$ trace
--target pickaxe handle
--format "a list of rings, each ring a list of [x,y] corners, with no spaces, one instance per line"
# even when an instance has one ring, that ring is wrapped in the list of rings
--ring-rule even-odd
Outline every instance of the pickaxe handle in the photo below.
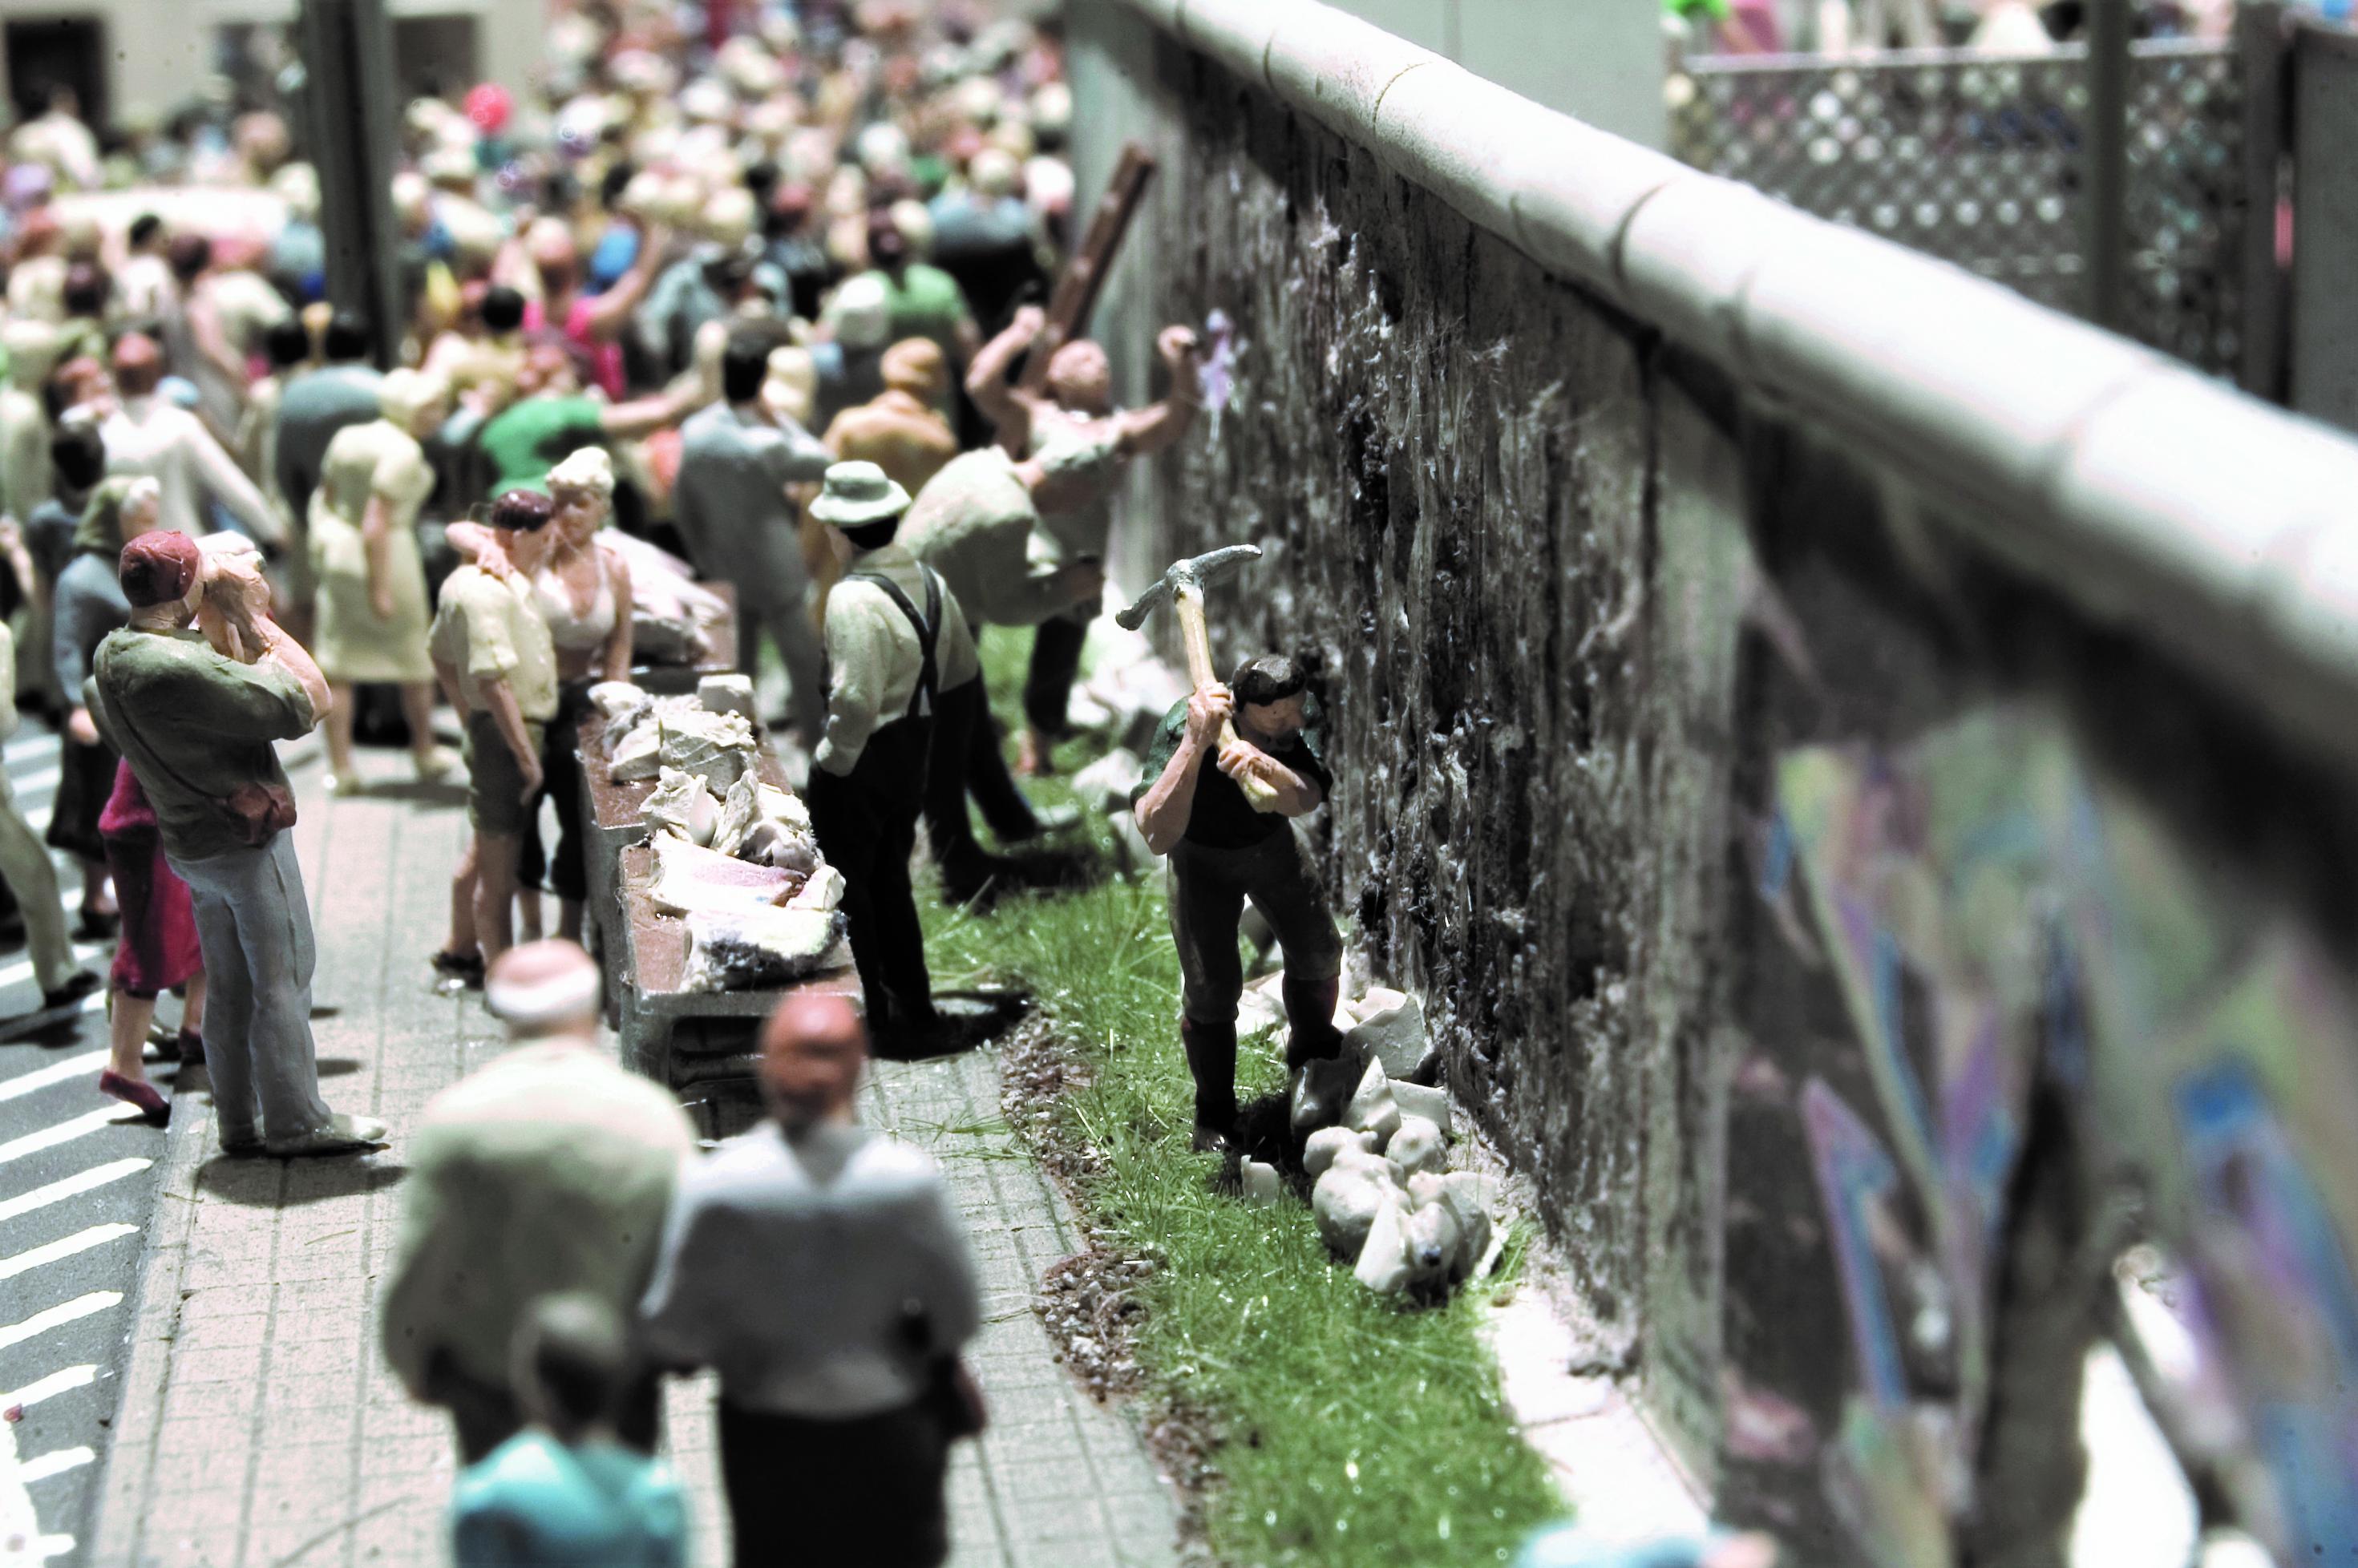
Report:
[[[1196,691],[1219,684],[1214,672],[1203,605],[1199,590],[1191,587],[1176,589],[1173,596],[1173,608],[1179,625],[1191,683]],[[1276,809],[1277,795],[1274,787],[1257,776],[1249,774],[1236,781],[1249,804],[1258,812],[1268,813]],[[1239,741],[1232,722],[1224,722],[1218,740],[1223,749]]]

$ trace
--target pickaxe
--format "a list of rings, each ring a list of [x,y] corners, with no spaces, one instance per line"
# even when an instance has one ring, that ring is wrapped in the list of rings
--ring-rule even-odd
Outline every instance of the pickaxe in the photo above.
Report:
[[[1198,691],[1219,684],[1213,667],[1201,592],[1209,581],[1231,572],[1243,562],[1260,558],[1263,552],[1257,546],[1240,545],[1222,548],[1173,564],[1157,582],[1116,617],[1123,629],[1136,631],[1152,612],[1168,602],[1178,619],[1191,684]],[[1277,799],[1275,789],[1258,776],[1249,773],[1236,781],[1249,804],[1259,812],[1274,810]],[[1224,722],[1219,739],[1223,750],[1239,740],[1232,722]]]

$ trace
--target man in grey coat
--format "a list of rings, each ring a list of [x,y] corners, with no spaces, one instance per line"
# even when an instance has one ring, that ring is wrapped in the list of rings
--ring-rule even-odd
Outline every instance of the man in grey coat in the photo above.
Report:
[[[311,495],[319,484],[328,447],[341,428],[375,421],[380,416],[381,373],[370,363],[371,338],[366,321],[341,311],[330,321],[324,338],[325,367],[290,380],[282,394],[276,424],[274,481],[287,508],[295,537],[288,559],[290,585],[298,602],[308,603],[311,596],[307,523]]]
[[[732,583],[738,600],[741,664],[755,669],[764,635],[776,649],[788,675],[792,719],[806,747],[817,748],[827,719],[821,637],[809,611],[810,578],[801,550],[795,506],[785,492],[789,484],[820,481],[833,459],[822,443],[791,420],[770,412],[761,396],[770,345],[752,333],[736,332],[730,339],[721,365],[723,401],[705,408],[683,425],[683,449],[674,492],[675,519],[699,572]]]
[[[867,1055],[865,1033],[852,1006],[841,997],[806,993],[791,997],[770,1020],[763,1039],[762,1084],[773,1119],[721,1149],[681,1179],[642,1314],[648,1353],[676,1369],[710,1366],[720,1374],[719,1443],[740,1568],[794,1563],[816,1568],[933,1568],[948,1555],[944,1482],[950,1443],[979,1429],[980,1414],[957,1357],[980,1325],[980,1301],[966,1237],[934,1162],[925,1152],[856,1125],[853,1101]]]

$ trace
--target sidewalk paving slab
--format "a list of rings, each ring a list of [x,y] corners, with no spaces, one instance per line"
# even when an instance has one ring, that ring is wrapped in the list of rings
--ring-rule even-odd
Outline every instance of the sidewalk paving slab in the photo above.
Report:
[[[448,878],[466,830],[455,791],[329,798],[313,774],[297,780],[303,817],[295,830],[318,933],[315,1035],[329,1103],[392,1123],[392,1148],[371,1157],[295,1162],[222,1158],[201,1096],[176,1115],[135,1316],[122,1400],[85,1561],[95,1568],[407,1568],[447,1562],[442,1519],[456,1467],[448,1419],[408,1400],[377,1353],[374,1300],[397,1227],[403,1137],[433,1094],[499,1050],[499,1031],[473,996],[438,993],[426,961],[447,923]],[[971,1229],[986,1296],[984,1329],[969,1352],[994,1422],[979,1442],[960,1444],[950,1480],[955,1568],[1155,1568],[1176,1562],[1174,1506],[1123,1413],[1096,1406],[1057,1366],[1030,1303],[1047,1266],[1076,1249],[1076,1227],[1058,1193],[1002,1125],[995,1061],[977,1052],[944,1063],[877,1064],[862,1098],[865,1119],[934,1152]],[[690,1495],[698,1568],[730,1560],[715,1465],[710,1379],[676,1379],[667,1393],[667,1445]],[[372,775],[389,780],[400,764],[382,755],[365,758]]]

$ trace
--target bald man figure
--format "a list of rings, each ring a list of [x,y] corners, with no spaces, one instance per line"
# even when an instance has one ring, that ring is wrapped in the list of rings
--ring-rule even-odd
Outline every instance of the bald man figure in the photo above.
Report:
[[[772,1119],[723,1147],[682,1180],[643,1314],[649,1353],[679,1370],[709,1366],[720,1372],[719,1444],[740,1568],[794,1563],[818,1568],[933,1568],[948,1555],[943,1483],[950,1443],[980,1429],[957,1357],[979,1326],[979,1299],[965,1235],[930,1156],[856,1124],[853,1102],[867,1057],[865,1031],[848,1000],[807,994],[790,998],[770,1020],[763,1037],[763,1086]]]
[[[521,1430],[524,1419],[511,1379],[514,1335],[533,1300],[547,1292],[583,1292],[629,1319],[649,1279],[665,1214],[695,1138],[683,1112],[668,1091],[616,1065],[599,1044],[600,969],[576,944],[556,939],[517,946],[501,956],[486,975],[485,1006],[506,1024],[513,1044],[501,1057],[430,1101],[414,1138],[395,1262],[383,1303],[383,1342],[387,1359],[414,1397],[451,1411],[463,1464],[475,1464]],[[656,1380],[651,1369],[634,1373],[617,1422],[622,1441],[652,1453],[657,1434]]]

